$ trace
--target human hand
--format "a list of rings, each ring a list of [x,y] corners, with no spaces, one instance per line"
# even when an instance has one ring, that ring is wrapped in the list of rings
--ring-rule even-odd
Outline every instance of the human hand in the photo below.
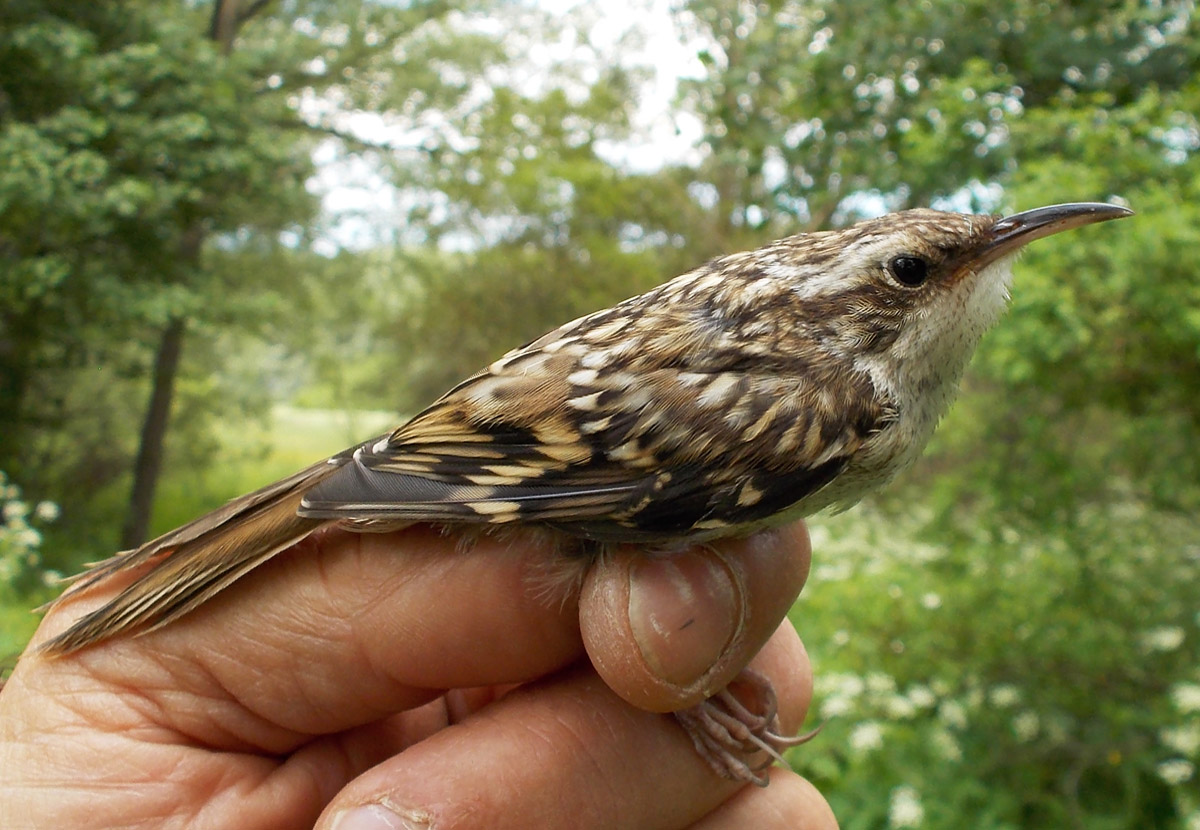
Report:
[[[811,786],[789,770],[772,769],[770,788],[749,787],[715,777],[673,719],[649,712],[683,708],[723,684],[767,641],[752,664],[775,683],[785,728],[798,728],[812,694],[809,664],[793,628],[780,620],[807,575],[809,549],[802,525],[653,560],[625,548],[594,566],[579,602],[550,607],[529,591],[529,580],[552,554],[540,540],[483,538],[463,552],[453,539],[421,526],[386,535],[320,532],[254,572],[200,609],[167,628],[51,660],[31,650],[112,594],[112,583],[50,612],[0,696],[0,828],[216,827],[363,830],[368,828],[835,827],[829,808]]]

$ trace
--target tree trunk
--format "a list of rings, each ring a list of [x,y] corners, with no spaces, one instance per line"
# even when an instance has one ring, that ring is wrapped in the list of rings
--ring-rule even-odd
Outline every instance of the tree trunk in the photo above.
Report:
[[[162,464],[163,447],[167,430],[174,387],[187,321],[182,317],[172,317],[162,332],[156,356],[151,395],[141,434],[127,516],[122,533],[121,547],[130,549],[140,545],[147,538],[154,497]],[[241,0],[218,0],[214,4],[208,35],[227,56],[231,52],[239,26],[267,5],[270,0],[255,0],[245,7]],[[189,267],[198,267],[200,251],[207,231],[198,224],[186,229],[180,247],[180,259]]]
[[[134,548],[141,544],[147,537],[153,502],[162,463],[163,448],[186,325],[186,319],[174,316],[164,328],[161,334],[155,361],[151,395],[142,429],[127,517],[122,533],[121,546],[126,549]]]
[[[24,423],[24,405],[31,375],[30,366],[32,348],[37,336],[30,331],[36,318],[26,314],[19,314],[6,319],[0,326],[0,470],[12,476],[19,473],[20,450]]]

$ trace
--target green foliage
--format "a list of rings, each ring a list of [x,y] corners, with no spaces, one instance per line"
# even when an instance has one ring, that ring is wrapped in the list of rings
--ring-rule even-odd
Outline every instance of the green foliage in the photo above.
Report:
[[[868,0],[804,3],[781,0],[758,4],[729,0],[696,0],[684,5],[683,23],[714,45],[702,54],[706,75],[684,86],[683,105],[702,118],[709,157],[699,173],[719,197],[731,227],[749,226],[771,235],[792,231],[797,220],[813,228],[844,222],[872,204],[863,194],[874,194],[891,208],[972,195],[967,186],[1007,179],[1039,157],[1054,163],[1059,132],[1040,131],[1037,147],[1025,144],[1031,132],[1016,132],[1029,114],[1046,109],[1072,121],[1075,98],[1103,93],[1115,107],[1132,106],[1149,95],[1188,87],[1196,59],[1194,23],[1188,5],[1162,4],[1144,8],[1130,4],[1051,4],[1023,0],[993,3],[947,1],[881,6]],[[974,207],[993,207],[976,199]]]
[[[344,127],[345,116],[359,106],[395,107],[412,126],[431,108],[453,107],[472,92],[479,71],[500,57],[490,35],[454,31],[451,3],[368,4],[304,3],[264,16],[262,3],[244,7],[238,30],[210,37],[209,8],[132,2],[93,8],[67,2],[0,5],[0,151],[6,160],[0,181],[0,464],[18,473],[32,491],[63,500],[68,509],[57,539],[75,558],[102,555],[116,543],[116,534],[159,337],[168,320],[188,321],[167,458],[198,470],[211,463],[211,420],[220,410],[261,414],[280,389],[239,381],[230,364],[256,348],[253,337],[275,337],[303,312],[280,240],[307,246],[317,200],[307,187],[316,142],[348,152],[380,151]],[[83,482],[94,497],[82,506],[64,498]],[[330,106],[301,110],[301,104],[323,98]],[[301,246],[290,258],[312,264]]]
[[[9,481],[4,472],[0,470],[0,679],[10,657],[20,652],[36,626],[37,618],[26,610],[30,605],[49,598],[49,587],[59,575],[44,568],[39,556],[42,539],[41,527],[58,519],[59,506],[46,500],[32,505],[23,498],[20,487]]]
[[[359,286],[359,293],[330,300],[327,288],[315,288],[328,323],[321,331],[332,347],[328,364],[321,358],[322,391],[369,406],[384,404],[411,413],[506,350],[571,319],[630,296],[720,250],[707,233],[711,215],[689,195],[690,171],[674,168],[641,175],[621,170],[604,158],[603,145],[627,136],[635,100],[637,73],[619,65],[607,65],[595,78],[583,79],[579,67],[567,59],[548,70],[549,80],[534,86],[515,69],[496,68],[470,102],[448,107],[452,121],[426,136],[424,158],[400,155],[396,176],[410,202],[404,233],[415,241],[395,251],[374,253],[356,263],[345,255],[321,268]],[[510,24],[509,43],[552,41],[562,35],[560,24],[536,16]],[[344,346],[353,355],[347,377]]]
[[[1198,123],[1196,24],[1189,5],[1051,4],[1016,1],[1007,3],[937,2],[920,4],[692,2],[683,20],[712,38],[705,75],[687,87],[683,103],[703,119],[709,156],[701,170],[730,226],[775,236],[795,226],[845,223],[856,213],[936,201],[987,209],[1019,209],[1060,201],[1123,198],[1139,212],[1133,220],[1035,244],[1019,266],[1011,313],[985,341],[966,384],[966,393],[936,438],[929,457],[867,509],[822,522],[837,533],[817,534],[815,575],[794,616],[815,658],[827,732],[793,758],[830,795],[844,827],[1185,827],[1200,820],[1195,771],[1200,743],[1195,603],[1200,575],[1195,509],[1200,506],[1200,342],[1196,228]]]
[[[816,658],[824,735],[793,758],[831,796],[844,827],[1192,827],[1199,821],[1200,678],[1197,674],[1200,471],[1200,278],[1192,254],[1200,243],[1200,39],[1190,3],[921,2],[692,0],[678,11],[683,34],[702,43],[700,76],[683,83],[676,115],[700,120],[699,164],[635,173],[611,162],[613,144],[636,135],[640,72],[633,61],[596,53],[587,5],[557,20],[515,4],[302,2],[263,6],[223,44],[210,41],[207,5],[0,3],[0,455],[29,491],[64,503],[43,547],[1,548],[0,607],[36,602],[44,570],[112,552],[157,332],[173,316],[189,323],[155,527],[160,530],[388,425],[387,414],[333,428],[330,413],[278,408],[286,399],[317,408],[413,411],[508,348],[718,255],[804,228],[844,224],[864,213],[928,203],[997,211],[1079,199],[1126,199],[1138,217],[1037,243],[1018,267],[1011,313],[985,341],[956,406],[925,461],[866,509],[823,521],[816,535],[816,570],[794,617]],[[396,185],[386,218],[370,198],[357,215],[371,249],[329,253],[307,184],[315,152],[324,167]],[[566,57],[531,78],[525,56],[543,43],[567,44]],[[37,526],[3,531],[32,543]]]
[[[844,827],[959,827],[968,815],[973,827],[1178,827],[1200,806],[1190,780],[1200,756],[1200,623],[1193,600],[1200,587],[1200,527],[1129,500],[1120,506],[1089,510],[1071,530],[1008,530],[995,538],[974,510],[961,516],[960,537],[951,543],[924,528],[928,516],[861,510],[819,522],[814,531],[815,565],[810,585],[792,614],[818,664],[816,713],[828,722],[818,742],[794,753],[791,760],[830,795]],[[924,822],[888,822],[889,811],[909,809],[918,802]]]
[[[458,381],[498,357],[506,348],[530,341],[553,326],[622,299],[661,281],[660,257],[648,252],[625,252],[597,237],[586,246],[536,247],[528,245],[500,245],[473,254],[409,257],[405,263],[408,279],[401,318],[392,323],[382,343],[386,353],[410,355],[404,370],[408,381],[382,393],[402,411],[414,412]],[[502,296],[510,313],[497,313],[495,297]]]
[[[61,498],[84,482],[95,491],[121,480],[134,448],[146,373],[160,327],[172,317],[190,317],[202,321],[226,316],[240,292],[222,293],[193,252],[207,235],[278,227],[310,216],[314,204],[303,183],[311,168],[305,143],[283,138],[275,125],[290,115],[284,95],[264,95],[236,61],[227,60],[203,34],[206,21],[195,11],[129,3],[84,10],[74,3],[4,4],[0,16],[0,151],[8,161],[0,172],[0,463],[19,473],[30,489]],[[102,518],[72,511],[67,526]],[[115,540],[101,530],[105,546]]]
[[[212,454],[222,459],[222,464],[187,467],[172,467],[164,478],[152,523],[152,533],[162,533],[187,522],[234,495],[249,492],[292,473],[356,442],[381,433],[395,425],[396,415],[391,412],[360,410],[353,411],[276,406],[252,420],[232,416],[214,421]]]

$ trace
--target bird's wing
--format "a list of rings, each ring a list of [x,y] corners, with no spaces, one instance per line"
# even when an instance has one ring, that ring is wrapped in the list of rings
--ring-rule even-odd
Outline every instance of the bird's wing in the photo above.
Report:
[[[631,325],[619,307],[572,323],[521,349],[515,350],[463,383],[385,439],[358,449],[351,461],[307,492],[299,514],[309,517],[481,523],[544,522],[582,536],[620,541],[719,534],[720,529],[766,518],[816,491],[835,477],[868,434],[879,427],[886,414],[870,403],[878,398],[855,384],[870,383],[866,376],[836,375],[828,357],[764,355],[757,360],[718,327],[696,323],[678,303],[655,310],[656,320],[639,319],[633,331],[613,331]]]

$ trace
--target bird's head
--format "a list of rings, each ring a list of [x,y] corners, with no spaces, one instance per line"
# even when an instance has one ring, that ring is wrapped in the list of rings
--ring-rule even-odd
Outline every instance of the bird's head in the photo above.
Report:
[[[836,231],[800,235],[777,243],[774,260],[792,273],[791,291],[803,301],[807,318],[824,331],[819,336],[826,346],[854,359],[878,379],[911,387],[914,394],[928,395],[938,385],[953,387],[985,330],[996,320],[1005,307],[1015,255],[1029,242],[1066,230],[1131,215],[1127,208],[1103,203],[1072,203],[1039,208],[1008,216],[972,215],[917,209],[891,214]]]

